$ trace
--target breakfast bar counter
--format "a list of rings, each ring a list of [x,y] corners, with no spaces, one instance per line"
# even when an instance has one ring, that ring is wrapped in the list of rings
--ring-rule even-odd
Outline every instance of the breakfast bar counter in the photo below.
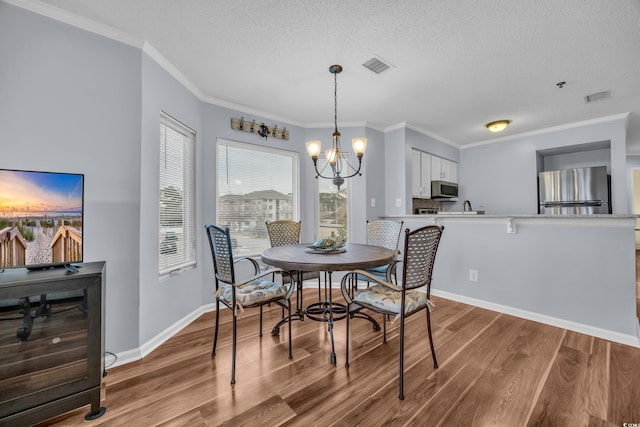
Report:
[[[636,309],[635,237],[636,215],[515,215],[495,214],[485,215],[463,214],[443,215],[390,215],[383,218],[404,222],[404,227],[412,229],[436,223],[445,227],[436,262],[432,287],[434,295],[456,300],[630,345],[639,346],[639,327]]]

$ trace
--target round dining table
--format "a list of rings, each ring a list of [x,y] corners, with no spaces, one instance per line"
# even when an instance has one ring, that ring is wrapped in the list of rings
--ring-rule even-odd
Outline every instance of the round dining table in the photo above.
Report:
[[[317,271],[324,271],[327,275],[326,279],[331,287],[332,272],[340,271],[364,270],[389,264],[395,259],[397,252],[383,247],[361,244],[348,243],[342,248],[335,251],[326,251],[310,249],[307,244],[285,245],[268,248],[260,255],[263,263],[297,273],[296,283],[298,295],[296,303],[296,315],[301,321],[304,315],[313,320],[327,322],[330,335],[332,348],[330,362],[336,365],[336,357],[333,336],[333,322],[345,317],[346,309],[344,304],[333,303],[330,291],[325,301],[312,304],[303,309],[302,300],[302,272]],[[286,319],[282,319],[271,333],[277,335],[280,327]],[[342,316],[334,317],[334,313],[341,313]],[[373,321],[375,327],[377,323]]]

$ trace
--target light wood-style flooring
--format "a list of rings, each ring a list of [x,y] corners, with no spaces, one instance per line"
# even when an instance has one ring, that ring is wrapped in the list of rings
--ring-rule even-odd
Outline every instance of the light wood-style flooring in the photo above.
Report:
[[[625,423],[640,423],[640,349],[623,345],[436,297],[433,315],[434,339],[440,367],[434,370],[430,354],[424,312],[409,318],[406,331],[405,400],[398,400],[398,323],[389,325],[387,345],[382,343],[382,332],[374,332],[368,322],[358,319],[352,321],[350,369],[344,367],[345,321],[337,322],[335,331],[338,365],[329,364],[330,341],[325,324],[308,320],[292,322],[294,359],[287,358],[286,326],[276,338],[269,333],[280,315],[280,309],[272,306],[265,314],[264,336],[258,337],[258,310],[247,310],[239,321],[237,384],[230,386],[231,328],[229,309],[221,311],[222,326],[217,357],[210,358],[215,313],[203,315],[142,360],[108,370],[104,417],[89,423],[83,421],[86,407],[42,424],[48,426],[258,426],[377,426],[621,426]],[[310,289],[305,292],[305,304],[317,298],[317,292]]]

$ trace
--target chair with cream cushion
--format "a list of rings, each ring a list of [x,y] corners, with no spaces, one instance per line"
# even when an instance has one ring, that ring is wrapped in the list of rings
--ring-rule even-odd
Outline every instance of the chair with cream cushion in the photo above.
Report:
[[[433,341],[431,326],[431,310],[433,306],[430,300],[430,289],[435,258],[444,227],[432,225],[417,229],[413,231],[405,230],[405,238],[401,284],[393,283],[363,270],[355,270],[344,276],[341,282],[341,289],[347,304],[346,327],[346,367],[349,367],[349,330],[350,318],[364,309],[383,314],[385,318],[392,317],[400,320],[399,333],[400,344],[399,381],[399,398],[404,399],[403,385],[404,363],[404,340],[405,318],[410,316],[422,310],[426,311],[427,329],[434,368],[438,367]],[[373,284],[365,289],[358,289],[354,285],[359,276],[364,276]],[[386,321],[385,319],[384,341],[386,344]],[[397,261],[392,264],[401,263]]]
[[[289,358],[292,358],[291,327],[291,303],[290,299],[294,289],[293,280],[289,280],[287,284],[264,278],[276,274],[288,276],[287,272],[278,268],[274,268],[261,272],[258,263],[252,258],[239,258],[234,260],[232,252],[232,243],[229,229],[218,227],[214,225],[204,225],[208,237],[213,259],[216,294],[216,323],[213,344],[212,356],[215,356],[219,325],[219,315],[221,302],[232,311],[232,361],[231,384],[235,384],[235,373],[237,330],[237,318],[244,308],[260,307],[260,325],[262,324],[262,306],[273,302],[288,310],[289,318],[288,326]],[[240,281],[236,280],[235,265],[241,261],[251,263],[255,274],[247,279]],[[260,337],[262,334],[262,327],[260,326]]]

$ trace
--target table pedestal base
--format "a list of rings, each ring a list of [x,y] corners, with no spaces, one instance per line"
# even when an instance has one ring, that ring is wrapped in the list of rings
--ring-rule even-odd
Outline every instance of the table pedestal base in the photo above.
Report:
[[[309,319],[316,321],[328,322],[328,331],[330,335],[331,345],[330,363],[336,366],[336,357],[333,332],[333,327],[334,321],[346,318],[347,314],[347,308],[344,304],[333,302],[329,299],[328,299],[323,302],[315,303],[310,305],[305,309],[305,313]]]
[[[291,313],[291,320],[297,320],[304,321],[304,311],[300,309],[302,308],[303,276],[303,272],[299,271],[295,280],[296,282],[296,307],[295,311]],[[272,330],[271,335],[274,336],[279,336],[280,327],[288,322],[288,316],[283,316],[283,318],[276,324]]]

